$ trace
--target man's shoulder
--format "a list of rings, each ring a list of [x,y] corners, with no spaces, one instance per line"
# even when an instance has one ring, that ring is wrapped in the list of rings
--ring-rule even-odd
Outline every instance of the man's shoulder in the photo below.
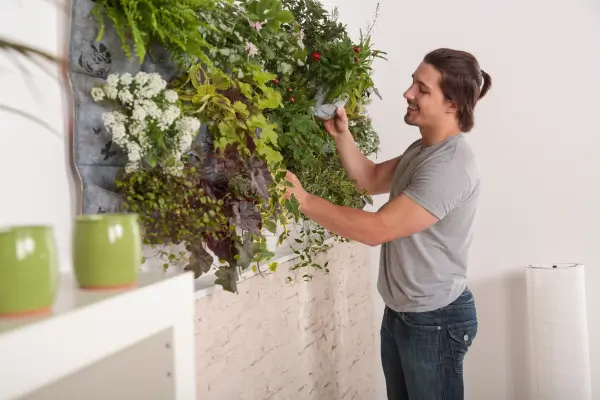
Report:
[[[476,154],[475,152],[469,143],[467,137],[462,137],[456,142],[453,157],[453,162],[467,173],[472,176],[478,176],[479,170],[479,166]]]
[[[458,172],[467,174],[471,179],[478,179],[479,173],[479,167],[476,155],[472,148],[465,137],[461,136],[455,140],[451,141],[440,147],[430,154],[424,165],[433,168],[445,170],[447,173]]]

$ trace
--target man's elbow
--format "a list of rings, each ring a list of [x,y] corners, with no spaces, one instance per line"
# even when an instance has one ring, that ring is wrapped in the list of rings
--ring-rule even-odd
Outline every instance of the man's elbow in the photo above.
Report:
[[[367,233],[362,243],[371,247],[376,247],[393,241],[394,240],[410,236],[409,232],[402,233],[394,232],[393,234],[391,229],[379,229],[378,231]]]
[[[377,247],[381,245],[390,241],[390,240],[383,235],[379,234],[371,234],[363,240],[362,243],[370,247]]]

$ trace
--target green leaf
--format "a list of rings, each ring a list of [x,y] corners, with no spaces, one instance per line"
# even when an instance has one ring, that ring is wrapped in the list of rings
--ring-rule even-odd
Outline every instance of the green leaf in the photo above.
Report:
[[[255,70],[253,71],[252,72],[252,76],[257,85],[263,85],[268,82],[269,82],[277,78],[277,75],[265,71],[259,70]]]
[[[217,270],[215,274],[217,277],[215,283],[222,286],[224,290],[233,293],[237,293],[237,278],[238,280],[237,271],[237,267],[222,267]]]
[[[293,21],[294,20],[294,16],[290,11],[286,10],[281,10],[277,12],[276,11],[275,18],[278,20],[282,23],[288,23]]]
[[[262,223],[265,229],[270,232],[274,234],[278,233],[277,232],[277,226],[273,221],[267,220],[263,220]]]
[[[238,258],[238,265],[244,270],[248,268],[252,262],[257,252],[257,249],[254,243],[248,234],[245,234],[243,238],[243,244],[241,245],[238,244],[239,257]]]
[[[198,240],[193,243],[186,246],[187,249],[190,253],[189,263],[185,268],[186,271],[193,271],[195,278],[199,277],[203,274],[209,272],[213,262],[213,258],[205,249],[202,241]]]
[[[217,71],[214,71],[211,77],[212,83],[216,88],[220,90],[224,90],[228,89],[231,85],[231,79],[226,74],[221,71],[215,70]]]
[[[220,134],[225,137],[228,138],[235,138],[236,136],[235,128],[232,124],[228,122],[223,121],[218,124]]]
[[[276,272],[278,267],[278,263],[277,262],[273,262],[268,265],[269,270],[274,273]]]
[[[260,98],[257,103],[258,107],[261,109],[275,109],[282,105],[282,100],[281,95],[279,92],[271,90],[266,92],[264,97]]]
[[[247,106],[243,103],[239,101],[236,101],[233,105],[233,109],[234,109],[236,113],[242,114],[244,116],[248,116],[248,111]]]
[[[253,90],[251,85],[247,83],[239,81],[238,83],[240,90],[245,97],[249,99],[252,99],[253,97]]]
[[[155,168],[157,164],[157,159],[155,155],[150,155],[147,161],[151,168]]]

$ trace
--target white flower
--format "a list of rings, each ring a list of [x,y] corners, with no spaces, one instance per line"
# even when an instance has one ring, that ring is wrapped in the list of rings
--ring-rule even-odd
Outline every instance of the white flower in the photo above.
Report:
[[[131,74],[130,73],[126,73],[122,75],[120,79],[121,84],[128,86],[132,83],[133,79]]]
[[[156,96],[165,89],[166,85],[166,81],[161,78],[159,74],[154,73],[142,75],[138,84],[136,91],[136,95],[140,98],[144,98],[148,99],[152,98]],[[136,79],[141,75],[137,74]]]
[[[154,101],[150,100],[143,100],[137,103],[142,106],[147,114],[148,115],[152,118],[156,120],[158,120],[161,116],[161,111],[157,104]]]
[[[118,92],[118,97],[121,102],[125,104],[132,104],[134,100],[134,97],[132,93],[126,88],[123,89]]]
[[[105,93],[103,89],[98,87],[96,87],[91,90],[91,95],[93,100],[97,102],[103,100],[105,96]]]
[[[136,84],[142,86],[146,84],[149,80],[149,74],[148,74],[144,72],[140,72],[138,73],[137,73],[134,79],[134,80]]]
[[[162,130],[164,130],[171,126],[180,115],[180,109],[172,104],[164,110],[161,115],[158,119],[158,127]]]
[[[178,121],[177,120],[176,126],[176,130],[182,134],[182,136],[190,136],[194,137],[197,132],[200,128],[200,122],[197,118],[185,116]]]
[[[252,43],[248,41],[246,41],[245,46],[245,50],[250,57],[257,55],[259,52],[257,46]]]
[[[119,82],[119,76],[116,74],[111,74],[107,77],[106,82],[107,80],[107,85],[112,88],[116,88]]]
[[[116,125],[120,124],[124,124],[127,120],[127,116],[122,113],[118,111],[114,111],[112,112],[108,112],[103,114],[102,117],[103,122],[106,127],[110,129],[111,128]]]
[[[151,98],[157,95],[166,88],[166,81],[162,79],[160,75],[156,73],[152,73],[151,75],[150,73],[150,79],[147,90],[147,97]]]
[[[183,136],[180,140],[179,147],[179,152],[183,154],[184,153],[190,149],[194,138],[194,136],[188,135],[187,136]]]
[[[145,108],[138,104],[139,105],[135,105],[132,114],[132,119],[141,123],[142,122],[146,119],[147,115]]]
[[[118,93],[118,89],[115,87],[109,86],[107,85],[104,89],[105,94],[108,99],[113,100],[117,99]]]
[[[129,162],[134,163],[138,163],[142,158],[142,152],[140,147],[137,143],[133,142],[128,142],[126,145],[126,149],[128,157]]]
[[[137,171],[139,168],[139,164],[137,163],[128,163],[125,168],[126,173],[131,173]]]
[[[113,140],[116,144],[121,145],[125,143],[126,135],[126,128],[124,124],[119,124],[112,127],[112,136]]]
[[[129,127],[130,134],[134,137],[136,137],[139,139],[141,139],[145,129],[147,125],[145,123],[137,122],[137,121],[132,123]],[[147,136],[143,136],[144,138]]]
[[[175,91],[171,90],[166,90],[164,93],[165,100],[170,103],[175,103],[178,99],[178,95]]]
[[[251,21],[250,26],[257,31],[260,31],[262,28],[262,23],[260,22],[252,22]]]
[[[301,29],[298,34],[298,39],[300,42],[304,42],[303,41],[305,37],[305,34],[304,29]]]
[[[102,114],[102,119],[105,126],[108,132],[112,134],[113,141],[120,146],[124,142],[126,134],[126,128],[127,116],[118,111],[114,111],[112,112]]]

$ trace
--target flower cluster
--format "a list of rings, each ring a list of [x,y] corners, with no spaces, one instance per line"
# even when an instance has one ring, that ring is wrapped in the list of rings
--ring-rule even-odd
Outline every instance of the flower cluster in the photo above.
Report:
[[[113,142],[126,152],[128,160],[126,171],[131,172],[143,167],[161,165],[169,174],[179,175],[183,167],[182,157],[189,148],[200,127],[200,121],[196,118],[182,115],[178,102],[177,92],[166,89],[167,84],[159,74],[140,72],[134,76],[128,73],[121,75],[112,74],[108,76],[106,85],[92,89],[91,96],[97,102],[108,100],[118,105],[120,109],[110,112],[104,113],[102,119],[105,127],[112,136]]]

